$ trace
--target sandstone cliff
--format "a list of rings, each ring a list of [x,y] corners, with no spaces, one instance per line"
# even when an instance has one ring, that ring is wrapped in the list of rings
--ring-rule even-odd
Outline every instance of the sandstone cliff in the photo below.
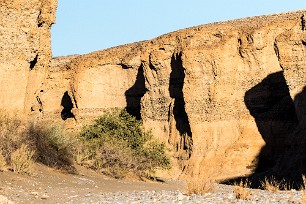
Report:
[[[32,120],[51,120],[70,128],[77,127],[99,115],[106,109],[116,107],[126,108],[131,114],[144,121],[145,129],[151,129],[155,137],[165,142],[172,150],[173,161],[178,170],[174,176],[186,176],[211,177],[222,179],[253,173],[271,172],[280,176],[293,174],[297,175],[306,174],[306,153],[304,149],[306,130],[305,78],[306,18],[302,11],[242,19],[199,26],[170,33],[151,40],[116,47],[84,55],[56,58],[51,61],[50,37],[50,27],[54,21],[56,0],[10,1],[6,0],[0,2],[1,16],[0,34],[2,38],[0,56],[0,95],[0,107],[10,110],[18,110],[32,116]]]
[[[55,21],[55,12],[57,5],[57,0],[1,0],[0,5],[0,34],[1,38],[0,45],[1,48],[0,53],[0,108],[12,111],[22,112],[41,111],[41,102],[39,98],[38,93],[43,82],[46,67],[49,66],[52,56],[50,39],[50,27]]]
[[[199,26],[167,34],[151,40],[117,47],[67,59],[61,66],[50,67],[49,76],[53,75],[52,80],[47,80],[51,87],[46,86],[43,100],[45,115],[52,118],[61,117],[68,125],[79,124],[102,113],[105,109],[115,107],[127,107],[128,111],[137,117],[143,119],[146,128],[151,129],[155,136],[173,148],[172,154],[184,176],[191,176],[225,178],[248,174],[252,172],[277,171],[281,175],[288,175],[290,166],[286,160],[296,147],[301,150],[299,160],[304,158],[303,147],[305,131],[305,79],[306,65],[304,60],[306,44],[305,19],[303,11],[276,15],[262,16]],[[300,174],[306,170],[301,162],[295,161],[294,166]],[[51,98],[57,99],[56,107]],[[48,96],[48,91],[54,94]]]

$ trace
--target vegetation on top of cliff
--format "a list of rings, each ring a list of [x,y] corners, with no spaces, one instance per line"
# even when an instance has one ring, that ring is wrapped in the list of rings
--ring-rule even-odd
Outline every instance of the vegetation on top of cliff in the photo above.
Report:
[[[170,167],[170,160],[166,154],[166,149],[164,144],[152,139],[152,134],[143,130],[141,121],[132,116],[125,110],[114,109],[114,110],[106,112],[105,114],[98,118],[90,125],[83,127],[79,135],[80,140],[83,145],[79,148],[76,161],[80,164],[99,171],[117,178],[121,178],[127,175],[127,173],[132,173],[138,176],[150,176],[156,168],[166,169]]]

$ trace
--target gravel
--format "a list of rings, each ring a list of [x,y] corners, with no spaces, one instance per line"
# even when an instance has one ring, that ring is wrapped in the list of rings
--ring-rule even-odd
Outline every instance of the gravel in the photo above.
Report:
[[[158,191],[142,191],[124,192],[106,193],[102,193],[98,195],[88,195],[82,198],[76,196],[71,198],[71,199],[68,203],[90,203],[113,204],[113,203],[120,204],[146,204],[155,203],[176,204],[183,203],[189,204],[200,203],[209,204],[213,203],[217,204],[230,203],[248,203],[252,204],[263,203],[276,203],[280,204],[295,203],[302,203],[301,200],[302,196],[300,191],[286,191],[270,192],[262,190],[250,189],[251,195],[248,200],[242,200],[236,199],[235,195],[233,191],[234,186],[230,186],[222,185],[218,184],[218,191],[210,193],[206,193],[202,195],[186,195],[179,191],[168,191],[164,190]]]
[[[217,191],[200,195],[184,195],[180,190],[174,191],[163,190],[151,191],[113,192],[111,193],[89,193],[85,195],[74,195],[68,197],[69,201],[64,203],[70,204],[79,203],[89,203],[112,204],[114,203],[119,204],[148,204],[153,203],[176,204],[192,204],[196,203],[211,204],[238,203],[239,204],[246,203],[250,204],[265,203],[276,203],[280,204],[295,203],[301,203],[302,193],[298,191],[284,191],[272,192],[254,189],[250,189],[251,195],[248,200],[236,199],[235,195],[233,191],[234,186],[218,185]],[[29,203],[52,203],[52,197],[57,195],[35,195],[37,199]],[[15,203],[0,195],[0,203],[9,204]]]

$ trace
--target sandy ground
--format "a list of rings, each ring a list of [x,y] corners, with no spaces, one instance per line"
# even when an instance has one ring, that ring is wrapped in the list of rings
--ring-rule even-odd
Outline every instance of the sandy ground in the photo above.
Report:
[[[38,164],[35,168],[33,175],[22,175],[7,171],[0,172],[0,194],[6,197],[15,203],[65,203],[73,201],[78,204],[78,200],[82,201],[85,197],[89,197],[103,193],[112,192],[129,192],[136,191],[169,190],[183,190],[183,184],[174,180],[167,180],[163,183],[159,182],[146,182],[128,179],[129,180],[117,180],[81,167],[77,167],[78,171],[78,175],[64,174],[50,168]]]
[[[251,189],[243,190],[244,194],[247,191],[248,199],[238,199],[235,191],[235,186],[224,185],[215,183],[212,190],[201,195],[184,195],[184,182],[173,179],[164,179],[165,182],[140,181],[135,179],[117,180],[81,167],[77,167],[78,175],[60,173],[60,172],[42,165],[36,165],[33,175],[21,175],[8,171],[0,172],[0,204],[24,203],[28,204],[35,203],[64,203],[68,204],[91,203],[104,203],[106,204],[119,203],[123,204],[128,203],[140,204],[155,203],[172,204],[183,203],[190,204],[197,203],[212,204],[229,203],[233,204],[274,203],[280,204],[295,203],[306,203],[306,196],[301,191],[271,191],[255,189]]]

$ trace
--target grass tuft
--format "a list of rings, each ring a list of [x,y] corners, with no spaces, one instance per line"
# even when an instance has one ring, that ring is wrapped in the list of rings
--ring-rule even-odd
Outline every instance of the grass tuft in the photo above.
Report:
[[[263,189],[271,192],[276,192],[280,190],[283,186],[283,183],[282,182],[277,180],[275,177],[271,177],[270,179],[266,178],[265,177],[264,181],[261,181],[261,185]]]
[[[205,180],[191,179],[187,181],[187,186],[185,194],[188,195],[196,194],[197,195],[202,195],[206,193],[211,192],[214,188],[214,182],[211,180],[209,179]]]
[[[251,190],[248,188],[252,185],[251,184],[248,180],[244,181],[240,181],[240,183],[236,184],[235,185],[233,192],[234,192],[236,199],[247,200],[249,200],[250,199],[252,194],[251,195]]]
[[[305,175],[302,175],[302,176],[303,183],[300,189],[301,193],[301,198],[300,203],[305,204],[306,204],[306,179]]]

